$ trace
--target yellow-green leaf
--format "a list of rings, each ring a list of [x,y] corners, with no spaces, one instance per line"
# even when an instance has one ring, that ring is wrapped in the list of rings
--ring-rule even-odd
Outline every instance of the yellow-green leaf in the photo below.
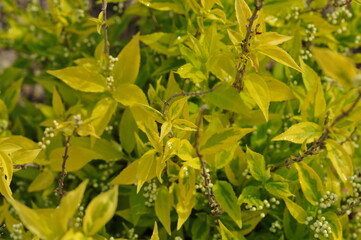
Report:
[[[114,186],[112,189],[106,192],[102,193],[97,196],[91,201],[86,209],[85,214],[83,221],[83,230],[85,234],[90,235],[94,235],[112,218],[115,213],[117,207],[118,197],[118,186]]]
[[[270,99],[270,95],[267,83],[266,82],[260,75],[256,74],[250,74],[245,77],[244,82],[246,88],[249,93],[249,94],[254,100],[261,110],[266,120],[267,122],[269,118],[268,108],[269,110]]]
[[[278,45],[284,42],[291,40],[293,37],[294,36],[290,36],[282,35],[276,32],[265,32],[257,36],[257,38],[259,45],[258,45],[259,47],[263,45]]]
[[[133,162],[120,172],[110,183],[111,184],[117,184],[126,185],[133,184],[137,182],[137,173],[138,169],[139,159]]]
[[[306,221],[307,216],[307,212],[300,206],[294,202],[288,199],[289,198],[285,198],[283,199],[290,213],[297,221],[298,222],[302,224]]]
[[[91,115],[90,119],[94,119],[91,123],[95,130],[95,132],[97,136],[101,136],[103,133],[108,124],[112,117],[116,109],[117,104],[113,99],[109,98],[102,98],[95,106],[91,114]]]
[[[331,139],[327,139],[326,142],[326,146],[328,154],[329,159],[331,160],[332,164],[340,178],[344,183],[348,182],[348,178],[352,176],[354,172],[353,169],[353,164],[351,159],[349,155],[343,147],[337,142]]]
[[[42,172],[32,181],[33,182],[29,185],[28,190],[30,192],[40,191],[45,189],[52,185],[54,182],[55,177],[53,172],[48,170],[46,170]]]
[[[159,240],[158,229],[157,222],[155,222],[154,225],[154,227],[152,235],[150,239],[151,240]]]
[[[286,198],[292,196],[294,196],[295,195],[291,193],[289,189],[289,185],[287,182],[281,181],[275,181],[273,180],[266,183],[265,188],[269,193],[276,196],[277,197],[282,198]]]
[[[76,146],[70,146],[68,152],[68,154],[69,158],[67,159],[66,166],[66,171],[70,172],[78,170],[93,159],[100,159],[101,155],[90,149]],[[57,171],[61,171],[62,167],[64,151],[65,151],[65,147],[61,147],[61,148],[54,149],[50,154],[50,166],[52,170]]]
[[[280,101],[285,101],[290,100],[295,98],[295,97],[292,91],[286,84],[281,81],[278,80],[271,77],[263,77],[268,87],[270,99],[271,102]]]
[[[117,57],[118,61],[114,63],[114,68],[112,74],[115,81],[116,91],[123,86],[120,84],[133,84],[136,80],[138,75],[140,63],[140,58],[139,37],[139,33],[132,37],[132,39],[122,50]]]
[[[102,75],[95,71],[93,71],[83,66],[76,66],[74,67],[68,67],[63,69],[57,70],[49,70],[48,73],[58,78],[68,85],[74,89],[85,92],[104,92],[106,89],[106,79]]]
[[[310,122],[302,122],[297,124],[293,125],[289,128],[283,133],[273,138],[272,141],[289,141],[295,143],[301,144],[305,142],[309,143],[313,141],[321,136],[323,131],[321,127],[318,124]]]
[[[256,50],[260,53],[265,55],[282,64],[292,68],[300,72],[302,72],[302,70],[288,53],[281,48],[277,46],[271,45],[261,45],[263,46],[259,48]]]
[[[172,123],[174,128],[175,128],[186,131],[197,131],[197,126],[193,123],[187,120],[183,119],[175,119]]]
[[[247,147],[246,154],[247,162],[250,169],[251,174],[255,179],[264,183],[271,177],[270,172],[270,168],[266,169],[266,163],[264,159],[263,155],[260,154],[253,151]]]
[[[65,112],[65,108],[60,95],[56,87],[53,88],[53,93],[52,104],[54,111],[57,116],[63,116],[64,112]]]
[[[325,74],[339,82],[342,86],[346,88],[350,88],[354,86],[353,81],[356,75],[357,71],[355,65],[352,60],[338,53],[328,49],[319,48],[313,47],[311,50],[315,59]]]
[[[315,205],[319,202],[321,198],[324,193],[324,190],[322,182],[318,174],[310,167],[305,163],[304,162],[300,162],[298,163],[294,163],[298,173],[299,181],[303,193],[305,197],[311,204]]]
[[[217,181],[213,187],[213,192],[215,196],[216,200],[220,205],[220,208],[226,212],[232,219],[237,225],[240,228],[242,228],[242,218],[241,211],[240,207],[237,202],[237,198],[231,184],[225,181]]]
[[[149,173],[150,175],[151,168],[153,164],[155,159],[155,155],[156,151],[153,149],[147,152],[139,159],[139,163],[137,171],[137,180],[138,178],[137,187],[137,193],[138,193],[143,185],[148,179]]]
[[[342,224],[340,220],[340,217],[336,215],[337,214],[331,211],[329,211],[327,212],[322,214],[322,215],[329,224],[329,225],[331,228],[333,239],[338,240],[343,240],[343,228]]]
[[[229,147],[233,144],[237,145],[239,140],[247,134],[255,130],[251,128],[246,128],[230,127],[232,128],[227,128],[221,129],[209,136],[205,136],[201,138],[200,143],[200,149],[203,155],[204,154],[210,154],[215,153],[221,150],[225,147]]]
[[[121,119],[120,124],[118,130],[119,130],[119,134],[120,142],[122,146],[126,152],[131,153],[133,150],[135,146],[135,137],[134,133],[136,133],[138,129],[134,118],[129,108],[126,108],[123,113]]]
[[[243,0],[235,0],[235,5],[236,15],[238,23],[239,28],[243,38],[246,34],[246,27],[249,22],[248,18],[249,19],[251,17],[252,13],[249,7],[245,1]]]
[[[167,115],[170,120],[178,119],[181,114],[185,105],[187,102],[189,97],[184,97],[172,103],[167,112]]]
[[[219,221],[219,231],[221,235],[222,240],[232,240],[236,239],[232,232],[224,226],[224,225],[219,219],[218,223]]]
[[[161,129],[161,133],[159,139],[159,141],[163,141],[162,140],[172,129],[172,123],[170,121],[166,121],[162,124]]]
[[[170,213],[171,209],[170,202],[170,195],[167,187],[166,186],[162,186],[158,188],[157,197],[155,203],[155,211],[156,215],[166,230],[169,235],[171,235],[171,224]]]
[[[114,99],[125,106],[131,106],[139,103],[142,104],[148,105],[148,102],[146,97],[143,91],[137,85],[131,84],[119,84],[117,88],[113,94]]]

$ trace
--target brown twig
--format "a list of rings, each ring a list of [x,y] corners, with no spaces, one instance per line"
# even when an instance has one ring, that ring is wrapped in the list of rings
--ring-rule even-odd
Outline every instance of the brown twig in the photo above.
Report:
[[[107,0],[102,0],[102,4],[103,20],[102,29],[103,27],[104,41],[104,54],[107,56],[109,56],[109,52],[108,35],[108,30],[107,32],[108,26],[106,22],[107,20],[107,12],[106,14],[107,8]]]
[[[251,38],[253,33],[258,34],[257,29],[260,25],[256,25],[255,30],[253,30],[253,26],[255,21],[258,17],[258,13],[264,5],[264,1],[262,0],[255,0],[255,8],[251,16],[248,20],[249,23],[247,24],[246,29],[246,35],[241,44],[242,54],[242,60],[237,66],[237,72],[235,80],[233,84],[234,87],[240,92],[243,88],[243,80],[248,60],[249,47]]]
[[[28,163],[24,164],[13,164],[13,168],[16,169],[22,169],[33,168],[40,169],[41,167],[41,166],[35,163]]]
[[[67,174],[66,171],[66,164],[67,160],[69,157],[68,153],[70,145],[70,140],[72,135],[66,137],[64,154],[62,157],[63,160],[62,165],[62,170],[60,176],[58,180],[58,186],[56,190],[55,191],[60,199],[61,198],[66,194],[64,190],[64,181]]]
[[[176,98],[182,96],[202,96],[204,95],[212,92],[219,88],[222,85],[220,84],[219,84],[208,90],[195,92],[186,92],[176,93],[174,94],[166,100],[163,101],[164,103],[163,111],[162,112],[164,116],[166,115],[168,108],[169,104],[170,106],[170,101],[171,101]]]
[[[342,215],[346,214],[348,210],[352,210],[355,207],[360,205],[361,201],[360,197],[359,199],[357,199],[349,204],[349,205],[341,210],[342,211],[337,212],[337,215],[341,216]]]
[[[194,147],[201,164],[201,176],[203,177],[204,181],[204,188],[206,189],[206,193],[205,194],[208,198],[210,207],[214,209],[210,212],[216,216],[223,214],[223,210],[220,209],[220,205],[216,200],[214,195],[212,192],[211,183],[212,185],[211,180],[208,172],[207,171],[206,164],[200,151],[199,146],[199,135],[203,117],[206,106],[202,106],[200,109],[199,118],[197,122],[197,131],[195,132]]]
[[[341,142],[339,143],[342,145],[349,141],[352,141],[352,138],[354,135],[358,136],[356,135],[358,127],[356,126],[347,138]]]
[[[299,162],[301,162],[304,158],[308,156],[315,155],[318,153],[318,149],[324,146],[325,142],[328,138],[331,131],[330,129],[333,127],[340,121],[344,118],[348,116],[361,100],[361,90],[353,103],[346,111],[342,111],[342,113],[336,117],[332,123],[331,122],[330,126],[326,126],[323,133],[320,138],[319,138],[311,144],[311,146],[300,155],[296,157],[292,157],[288,158],[282,163],[273,167],[270,171],[275,171],[283,167],[288,167],[294,163]]]

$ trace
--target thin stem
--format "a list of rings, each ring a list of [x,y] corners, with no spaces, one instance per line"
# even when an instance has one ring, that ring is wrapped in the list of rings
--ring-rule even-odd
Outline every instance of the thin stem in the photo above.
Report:
[[[341,114],[336,117],[329,127],[326,126],[323,133],[320,138],[319,138],[311,144],[311,146],[300,155],[296,157],[292,157],[288,158],[282,163],[273,167],[270,171],[275,171],[283,167],[288,167],[292,164],[298,162],[302,162],[305,157],[318,154],[318,149],[324,146],[325,142],[328,138],[331,131],[330,129],[333,127],[344,118],[348,116],[361,100],[361,90],[353,103],[347,110],[342,112]]]
[[[171,101],[176,98],[182,96],[202,96],[204,95],[212,92],[219,88],[222,85],[220,84],[219,84],[208,90],[195,92],[186,92],[176,93],[174,94],[166,100],[164,100],[164,105],[163,110],[162,112],[164,116],[166,115],[168,108],[169,104],[170,106],[170,101]]]
[[[206,193],[205,194],[208,198],[210,207],[214,209],[210,212],[216,216],[223,214],[223,210],[220,209],[220,205],[216,200],[211,187],[212,183],[211,182],[210,176],[207,170],[205,161],[204,160],[199,148],[199,139],[200,129],[202,122],[203,117],[206,107],[202,106],[200,110],[200,114],[199,118],[197,122],[197,130],[195,133],[194,147],[201,164],[201,176],[203,177],[204,181],[204,188],[206,189]]]
[[[242,60],[237,66],[237,73],[233,86],[240,92],[243,88],[243,80],[246,69],[246,68],[248,61],[248,57],[250,41],[253,33],[258,34],[257,29],[259,26],[258,24],[255,28],[255,31],[253,31],[253,26],[255,21],[258,17],[258,13],[264,5],[264,1],[262,0],[255,0],[255,8],[251,16],[248,20],[249,22],[246,27],[246,35],[241,44],[242,54],[243,55]]]
[[[69,157],[68,153],[70,145],[70,140],[72,135],[66,137],[64,154],[62,157],[63,160],[62,165],[62,170],[60,176],[58,180],[58,186],[55,192],[57,192],[59,198],[62,198],[66,194],[64,190],[64,181],[67,174],[66,171],[66,164],[67,160]]]
[[[33,168],[40,169],[41,167],[41,166],[35,163],[28,163],[24,164],[13,164],[13,168],[16,169],[22,169]]]
[[[108,26],[106,22],[107,20],[107,11],[106,13],[107,7],[107,0],[102,0],[102,4],[103,20],[102,29],[103,27],[104,41],[104,54],[107,56],[109,56],[109,52],[108,35],[108,30],[107,32]]]

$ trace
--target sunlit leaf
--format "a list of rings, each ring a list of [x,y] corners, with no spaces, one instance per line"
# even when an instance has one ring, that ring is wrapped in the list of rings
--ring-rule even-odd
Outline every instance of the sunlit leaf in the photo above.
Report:
[[[255,179],[264,183],[271,177],[270,174],[270,168],[266,169],[266,163],[264,159],[263,155],[260,154],[252,151],[252,150],[247,147],[246,156],[248,165],[250,169],[251,174]]]
[[[343,147],[337,142],[331,139],[327,139],[329,140],[326,140],[326,146],[328,154],[333,166],[335,169],[341,180],[346,183],[347,182],[349,177],[350,177],[354,174],[353,165],[352,161],[349,155]]]
[[[143,91],[137,85],[131,84],[119,84],[117,88],[113,94],[114,99],[125,106],[131,106],[139,103],[142,104],[148,105],[148,102],[146,97]]]
[[[289,128],[283,133],[273,138],[272,141],[289,141],[295,143],[301,144],[305,142],[309,143],[314,141],[314,140],[319,138],[322,134],[323,133],[322,129],[318,124],[310,122],[300,122],[302,123],[295,124],[293,125]]]
[[[307,215],[306,211],[300,206],[287,198],[284,198],[285,203],[290,213],[298,222],[302,224],[306,221]]]

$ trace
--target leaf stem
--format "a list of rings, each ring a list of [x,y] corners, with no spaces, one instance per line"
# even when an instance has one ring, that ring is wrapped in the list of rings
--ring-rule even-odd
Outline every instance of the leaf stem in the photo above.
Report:
[[[325,142],[328,138],[331,131],[332,126],[333,127],[344,118],[348,116],[361,100],[361,91],[359,91],[357,97],[350,107],[346,110],[336,117],[330,125],[331,126],[326,126],[320,138],[319,138],[311,144],[311,146],[300,155],[296,157],[291,157],[287,158],[284,162],[271,168],[271,171],[275,171],[283,167],[285,167],[289,168],[291,164],[298,162],[302,162],[305,157],[318,154],[318,149],[324,146]]]
[[[102,0],[102,4],[103,20],[102,29],[103,27],[104,41],[104,54],[107,56],[109,56],[109,52],[108,35],[108,30],[107,32],[108,26],[106,22],[107,20],[107,0]]]
[[[220,205],[216,200],[211,187],[212,183],[211,182],[210,176],[207,170],[205,161],[204,160],[199,148],[199,135],[203,117],[205,109],[206,109],[206,105],[205,105],[200,108],[199,118],[197,122],[197,131],[195,132],[194,147],[201,164],[201,176],[203,177],[204,181],[204,188],[206,189],[206,193],[205,194],[208,198],[210,207],[212,208],[211,213],[216,216],[223,214],[223,210],[220,209]]]
[[[248,20],[249,22],[246,26],[246,35],[241,44],[242,53],[243,57],[241,57],[242,61],[237,65],[237,72],[235,80],[233,84],[233,85],[239,92],[242,91],[243,87],[243,80],[246,69],[246,68],[248,61],[248,57],[250,41],[252,37],[252,33],[256,33],[257,35],[257,29],[259,25],[260,24],[256,25],[255,30],[253,30],[253,26],[255,21],[258,17],[258,13],[262,8],[264,4],[264,0],[255,0],[254,4],[255,8],[251,16]]]

